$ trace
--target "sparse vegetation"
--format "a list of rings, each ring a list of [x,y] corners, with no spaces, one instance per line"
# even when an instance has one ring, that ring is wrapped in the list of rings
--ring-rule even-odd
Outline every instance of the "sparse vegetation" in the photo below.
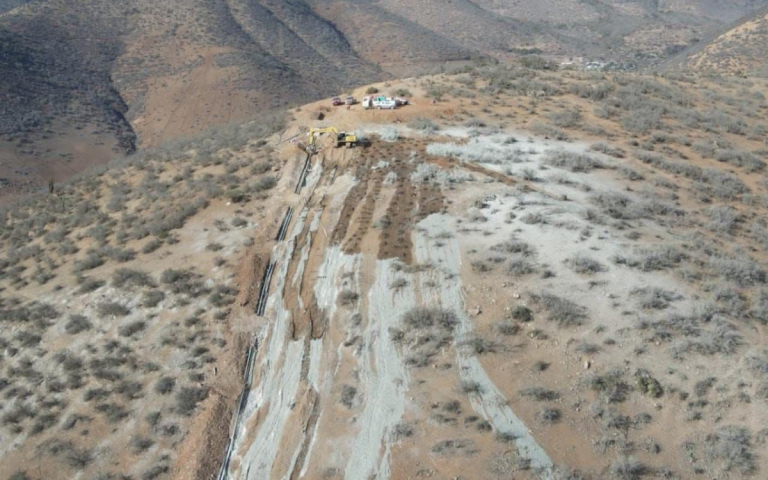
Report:
[[[585,308],[575,303],[563,298],[547,293],[539,295],[532,295],[531,298],[534,303],[542,306],[547,313],[547,319],[556,323],[562,327],[569,327],[583,324],[587,317]]]

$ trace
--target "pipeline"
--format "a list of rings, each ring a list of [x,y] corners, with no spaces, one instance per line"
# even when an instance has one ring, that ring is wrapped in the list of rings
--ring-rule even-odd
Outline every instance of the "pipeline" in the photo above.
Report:
[[[311,165],[311,161],[312,153],[308,152],[304,165],[297,184],[295,189],[295,193],[300,193],[301,189],[305,186],[307,174]]]
[[[293,214],[293,208],[289,207],[284,218],[276,237],[276,241],[279,242],[284,240]]]
[[[240,395],[240,399],[238,403],[238,407],[235,411],[232,419],[228,444],[217,480],[227,480],[229,476],[229,467],[233,450],[234,449],[235,439],[240,422],[240,418],[245,409],[250,391],[252,387],[253,377],[253,369],[258,347],[258,340],[254,337],[253,341],[249,347],[244,368],[243,379],[243,389]]]
[[[255,336],[248,350],[243,373],[243,388],[239,397],[238,406],[233,415],[228,445],[225,453],[217,480],[228,480],[231,457],[235,443],[235,439],[240,423],[240,418],[246,408],[253,381],[253,370],[258,347],[258,342]],[[264,272],[255,313],[260,316],[264,315],[269,294],[269,286],[277,263],[272,259],[267,266]],[[286,213],[276,237],[277,242],[284,242],[294,211],[293,207],[288,207]],[[305,177],[311,155],[308,155],[307,163],[301,177]]]
[[[264,315],[266,309],[266,305],[268,297],[269,290],[269,286],[274,269],[276,265],[276,262],[270,262],[265,270],[260,291],[259,299],[256,306],[255,313],[260,316]]]

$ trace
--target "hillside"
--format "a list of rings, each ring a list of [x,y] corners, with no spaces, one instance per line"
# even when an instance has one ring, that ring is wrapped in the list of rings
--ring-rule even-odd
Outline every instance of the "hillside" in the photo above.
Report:
[[[656,64],[762,5],[764,1],[695,2],[680,0],[663,5],[644,1],[545,1],[532,3],[507,0],[405,2],[398,0],[230,0],[112,1],[41,0],[33,2],[6,0],[0,2],[0,141],[2,198],[47,188],[49,181],[59,182],[119,154],[202,133],[207,129],[255,118],[264,111],[300,104],[377,80],[405,77],[442,68],[447,64],[490,56],[505,61],[534,53],[560,60],[602,60],[627,69]]]
[[[331,108],[326,100],[291,110],[286,119],[264,119],[134,155],[3,210],[0,234],[0,479],[88,478],[211,479],[223,469],[226,478],[317,478],[630,479],[763,478],[765,470],[768,295],[766,144],[768,113],[764,80],[545,71],[484,63],[445,74],[375,84],[381,92],[409,95],[413,104],[394,111]],[[298,147],[310,125],[333,125],[368,136],[366,148],[335,149],[320,138],[321,152],[308,158]]]
[[[768,76],[768,61],[765,54],[768,49],[768,8],[764,8],[754,14],[723,31],[689,52],[685,52],[681,58],[674,61],[672,68],[682,66],[698,72],[760,76]]]

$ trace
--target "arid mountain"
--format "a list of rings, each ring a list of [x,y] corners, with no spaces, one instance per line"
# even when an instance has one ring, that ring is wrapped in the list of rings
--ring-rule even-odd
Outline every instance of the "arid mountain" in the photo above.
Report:
[[[751,16],[715,35],[670,62],[670,68],[686,67],[693,70],[710,73],[768,76],[768,8],[763,8]]]
[[[51,180],[60,181],[90,165],[99,164],[118,153],[129,153],[136,147],[156,146],[167,140],[199,134],[209,128],[255,118],[266,110],[299,104],[377,80],[415,75],[452,62],[487,56],[502,60],[535,53],[555,58],[612,61],[630,68],[654,64],[759,7],[767,1],[596,1],[428,0],[416,2],[400,0],[132,0],[117,2],[106,0],[1,0],[0,5],[0,175],[6,192],[40,188]]]

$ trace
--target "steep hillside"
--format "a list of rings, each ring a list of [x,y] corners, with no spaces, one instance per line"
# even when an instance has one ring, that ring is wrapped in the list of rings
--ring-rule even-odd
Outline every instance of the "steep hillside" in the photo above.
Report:
[[[765,55],[768,50],[768,8],[764,8],[753,15],[713,37],[670,63],[670,68],[682,66],[696,71],[710,73],[768,76],[768,60]]]
[[[632,479],[762,478],[766,470],[768,275],[768,186],[766,182],[768,111],[764,80],[562,72],[483,63],[449,74],[374,84],[382,93],[408,95],[412,104],[394,111],[330,108],[326,100],[292,110],[288,119],[245,124],[126,158],[0,212],[0,480],[63,478],[212,479],[309,478],[379,480],[407,478]],[[299,147],[309,125],[335,125],[369,138],[367,148],[337,149],[320,136],[320,153],[308,157]]]

